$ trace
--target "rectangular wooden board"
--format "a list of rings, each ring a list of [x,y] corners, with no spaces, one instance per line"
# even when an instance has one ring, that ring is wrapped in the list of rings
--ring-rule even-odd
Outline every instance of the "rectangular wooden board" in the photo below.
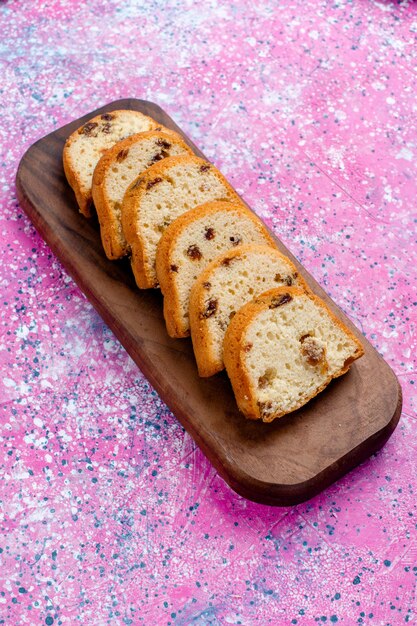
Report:
[[[206,380],[198,377],[190,339],[173,340],[167,335],[162,312],[162,297],[158,290],[139,290],[135,285],[128,260],[114,262],[107,259],[102,249],[97,220],[80,216],[74,195],[65,178],[62,165],[62,152],[65,140],[71,133],[95,115],[119,109],[130,109],[142,112],[181,134],[198,156],[205,157],[158,105],[141,100],[127,99],[114,102],[88,114],[36,142],[24,155],[19,166],[16,182],[19,201],[38,231],[180,422],[193,438],[221,475],[236,492],[256,502],[281,506],[296,504],[312,497],[378,450],[386,441],[398,423],[402,405],[401,390],[393,371],[278,239],[278,248],[293,260],[310,286],[353,331],[364,343],[365,355],[353,364],[349,372],[329,385],[326,390],[300,410],[270,424],[247,421],[238,410],[229,381],[224,372]]]

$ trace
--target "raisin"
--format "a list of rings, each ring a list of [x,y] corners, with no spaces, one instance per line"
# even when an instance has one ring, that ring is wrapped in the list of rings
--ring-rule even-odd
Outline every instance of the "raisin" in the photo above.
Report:
[[[291,295],[287,293],[280,296],[272,298],[269,307],[269,309],[273,309],[283,305],[289,302],[293,299]]]
[[[158,161],[162,159],[162,157],[161,153],[155,153],[155,155],[149,160],[149,164],[148,165],[150,166]]]
[[[161,152],[155,154],[150,161],[150,165],[169,156],[169,153],[164,150],[159,151]]]
[[[171,264],[170,267],[171,271],[174,272],[178,272],[178,266],[174,264]]]
[[[89,122],[82,127],[79,132],[81,134],[87,135],[87,136],[91,135],[91,133],[98,125],[98,123],[96,122]]]
[[[205,172],[209,170],[210,168],[210,164],[204,164],[200,166],[200,172]]]
[[[105,134],[110,134],[112,126],[110,123],[106,122],[103,126],[102,128],[102,132]]]
[[[152,188],[154,186],[161,182],[162,182],[162,178],[158,177],[154,179],[153,180],[148,182],[146,188],[148,190]]]
[[[232,320],[235,315],[236,315],[236,311],[232,310],[229,315],[229,320]]]
[[[101,119],[107,121],[111,121],[114,117],[115,116],[109,113],[106,113],[101,115]]]
[[[207,281],[208,282],[204,282],[203,284],[203,288],[209,290],[211,287],[211,283]]]
[[[274,278],[274,281],[280,283],[282,283],[288,286],[290,286],[293,284],[293,280],[292,276],[289,275],[285,276],[280,275],[282,274],[277,273]]]
[[[300,338],[301,346],[301,350],[302,354],[310,365],[315,366],[324,361],[325,357],[325,348],[319,344],[315,338],[309,335],[305,335]]]
[[[270,386],[273,380],[276,376],[276,369],[274,368],[267,368],[263,375],[259,377],[258,382],[258,386],[260,389],[264,389],[268,386]]]
[[[129,153],[129,149],[123,149],[117,154],[116,159],[117,162],[121,162],[121,161],[125,160]]]
[[[186,253],[188,257],[189,257],[193,260],[199,260],[202,258],[202,254],[200,250],[197,245],[194,244],[189,246]]]
[[[165,149],[169,149],[171,146],[171,142],[170,144],[167,140],[160,138],[158,138],[156,142],[157,145]]]
[[[200,312],[200,319],[208,318],[212,316],[216,313],[218,305],[218,303],[217,299],[212,299],[208,301],[206,308],[201,314]]]
[[[229,267],[234,259],[227,257],[222,260],[221,265],[225,267]]]
[[[240,236],[236,235],[234,235],[229,238],[233,246],[236,246],[240,244],[242,240]]]
[[[205,239],[207,240],[211,240],[215,238],[215,230],[211,227],[210,227],[206,229],[205,235]]]

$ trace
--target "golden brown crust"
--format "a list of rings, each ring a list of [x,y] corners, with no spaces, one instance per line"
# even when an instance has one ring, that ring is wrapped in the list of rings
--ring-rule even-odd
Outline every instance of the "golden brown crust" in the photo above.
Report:
[[[101,124],[106,121],[104,116],[114,116],[120,114],[125,114],[127,110],[118,110],[107,113],[100,114],[92,118],[82,125],[67,138],[63,151],[63,162],[64,172],[68,182],[74,192],[81,213],[86,217],[92,217],[92,197],[91,188],[85,187],[77,174],[73,161],[71,150],[74,143],[78,138],[82,130],[91,124]],[[129,110],[128,113],[147,121],[150,129],[155,129],[161,126],[154,119],[139,112]]]
[[[166,158],[150,167],[131,184],[127,190],[123,201],[122,216],[122,225],[125,237],[130,247],[132,255],[131,260],[132,268],[138,288],[154,288],[159,286],[157,280],[150,276],[147,270],[147,266],[153,266],[153,260],[148,258],[143,234],[137,227],[138,217],[140,217],[140,205],[142,200],[155,183],[169,178],[169,170],[178,165],[197,164],[203,168],[210,169],[222,183],[232,201],[240,201],[237,194],[221,173],[215,166],[196,156],[180,155]]]
[[[190,300],[189,316],[193,346],[198,368],[199,375],[202,377],[209,377],[219,372],[224,368],[224,364],[218,360],[217,356],[214,354],[213,345],[210,341],[210,333],[208,329],[208,317],[203,316],[201,313],[204,309],[207,295],[204,286],[205,283],[210,283],[212,274],[219,268],[226,263],[230,262],[235,258],[245,254],[249,250],[255,251],[269,249],[267,246],[263,246],[248,244],[228,251],[218,257],[206,267],[197,279],[191,291]],[[284,260],[297,276],[297,281],[302,289],[308,290],[308,285],[300,275],[299,277],[298,271],[294,264],[284,255],[275,248],[270,248],[271,260],[273,256],[278,259]]]
[[[168,334],[174,338],[183,338],[190,335],[189,327],[185,324],[181,314],[181,307],[177,285],[174,260],[172,256],[174,248],[178,239],[189,226],[201,218],[209,218],[221,211],[232,211],[241,215],[253,222],[254,228],[261,233],[265,240],[265,244],[269,243],[272,247],[276,247],[276,242],[260,219],[242,203],[236,203],[217,201],[212,201],[199,206],[183,214],[168,226],[161,238],[158,245],[156,259],[156,268],[159,284],[164,297],[164,315]]]
[[[223,345],[225,366],[230,379],[238,406],[242,413],[249,419],[257,420],[262,418],[264,422],[270,422],[286,414],[286,412],[274,413],[268,417],[262,416],[254,393],[250,374],[245,366],[245,355],[250,348],[244,340],[245,331],[258,314],[262,312],[278,299],[289,294],[293,298],[301,296],[310,298],[319,307],[325,309],[327,313],[335,324],[353,341],[356,346],[355,354],[347,360],[342,368],[333,375],[327,377],[315,392],[292,408],[291,412],[298,409],[320,393],[329,383],[332,379],[340,376],[347,372],[353,361],[361,357],[365,353],[359,340],[352,332],[331,310],[320,298],[311,292],[307,292],[295,287],[280,287],[265,292],[243,306],[233,318],[226,332]]]
[[[250,388],[250,382],[246,368],[243,368],[241,352],[252,346],[242,346],[241,339],[244,331],[259,310],[259,306],[255,305],[253,300],[243,306],[232,319],[226,332],[223,344],[223,358],[226,370],[230,380],[239,410],[244,414],[246,418],[255,420],[260,418],[258,408],[251,395],[248,391]]]
[[[68,183],[72,189],[76,198],[77,203],[79,207],[79,211],[86,217],[91,217],[92,215],[91,209],[92,201],[91,195],[89,195],[88,190],[83,189],[79,180],[72,166],[70,157],[71,139],[72,135],[66,141],[63,152],[63,166],[65,175]]]
[[[106,177],[110,169],[119,159],[121,154],[127,154],[130,148],[140,142],[152,140],[153,138],[173,142],[183,149],[184,153],[192,153],[192,151],[177,132],[164,128],[163,131],[145,131],[132,135],[117,143],[105,152],[99,161],[94,171],[92,189],[92,195],[100,225],[100,233],[104,249],[107,257],[112,260],[120,258],[128,254],[128,248],[121,239],[119,233],[119,217],[117,216],[106,190]],[[139,176],[143,172],[138,172]]]
[[[150,284],[143,269],[146,258],[144,254],[144,249],[138,236],[136,231],[137,201],[135,193],[134,195],[135,186],[141,185],[140,181],[144,180],[147,173],[159,164],[152,166],[138,179],[127,189],[122,205],[122,226],[123,232],[131,253],[131,266],[137,286],[142,289],[153,288],[158,286],[154,284]]]

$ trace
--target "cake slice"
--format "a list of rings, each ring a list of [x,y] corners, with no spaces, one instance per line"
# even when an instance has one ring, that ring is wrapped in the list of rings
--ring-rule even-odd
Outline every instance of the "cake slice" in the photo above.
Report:
[[[248,419],[258,419],[269,422],[301,407],[326,387],[333,378],[340,376],[348,370],[352,362],[364,354],[361,343],[355,336],[329,309],[317,296],[294,287],[280,287],[264,293],[245,305],[234,317],[226,333],[224,341],[224,359],[239,408]]]
[[[205,377],[213,375],[224,368],[223,357],[223,339],[228,326],[232,318],[243,305],[259,294],[274,287],[296,285],[307,290],[306,284],[291,261],[276,249],[266,246],[247,244],[222,254],[209,264],[197,279],[191,291],[189,313],[192,342],[200,376]]]
[[[63,164],[66,177],[75,194],[81,213],[87,217],[91,216],[92,193],[91,191],[93,172],[99,160],[106,150],[110,148],[117,142],[133,134],[150,130],[162,129],[161,125],[151,118],[137,111],[125,110],[117,110],[96,116],[90,120],[70,135],[65,144],[63,152]]]
[[[128,253],[128,247],[122,230],[121,217],[121,208],[124,195],[128,187],[146,168],[167,157],[185,153],[192,154],[192,150],[176,132],[166,131],[151,131],[135,134],[117,143],[101,157],[94,171],[92,185],[92,195],[100,225],[101,238],[106,255],[109,259],[118,259]]]
[[[130,247],[132,268],[137,284],[141,288],[158,287],[155,265],[157,245],[166,227],[183,213],[211,200],[240,201],[239,197],[221,173],[211,164],[197,156],[181,155],[166,158],[147,169],[126,191],[122,208],[122,225],[126,240]]]
[[[189,299],[192,286],[203,269],[220,254],[239,245],[250,243],[269,245],[275,247],[275,243],[267,229],[259,218],[242,204],[217,201],[213,201],[186,212],[169,225],[159,241],[156,258],[156,273],[164,298],[164,313],[168,334],[172,337],[185,337],[190,334],[189,321]]]

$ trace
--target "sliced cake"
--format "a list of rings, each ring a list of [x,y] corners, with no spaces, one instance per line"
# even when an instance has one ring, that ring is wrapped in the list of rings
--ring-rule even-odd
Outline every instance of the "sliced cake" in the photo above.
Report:
[[[294,287],[281,287],[264,293],[247,304],[236,314],[228,328],[224,341],[224,359],[239,408],[247,418],[269,422],[301,407],[326,387],[333,378],[340,376],[348,370],[352,362],[364,354],[361,343],[349,329],[341,322],[317,296]]]
[[[192,286],[203,269],[221,253],[241,245],[251,243],[275,246],[275,242],[260,219],[242,204],[213,201],[186,212],[169,225],[159,241],[156,258],[156,268],[157,276],[164,298],[164,313],[168,334],[172,337],[185,337],[190,334],[189,319],[189,299]]]
[[[222,254],[206,267],[196,280],[191,291],[189,313],[192,342],[200,376],[210,376],[224,369],[223,356],[223,339],[228,326],[232,318],[243,305],[259,294],[274,287],[296,285],[307,290],[307,286],[294,265],[288,258],[272,247],[249,244],[228,251]]]
[[[132,267],[137,284],[141,288],[158,287],[155,265],[157,245],[167,226],[182,214],[206,202],[214,200],[233,201],[240,201],[236,193],[221,173],[211,164],[197,156],[181,155],[166,158],[147,169],[128,189],[124,198],[122,210],[122,225],[126,240],[131,250]]]
[[[100,225],[101,238],[106,255],[110,259],[116,259],[128,254],[128,247],[122,230],[121,217],[121,208],[124,195],[129,185],[147,168],[166,157],[178,155],[184,153],[192,154],[192,151],[178,134],[172,131],[149,131],[133,135],[119,142],[105,152],[99,161],[94,171],[92,186],[92,195]]]
[[[63,154],[63,164],[66,177],[75,194],[81,213],[87,217],[91,217],[92,192],[91,192],[93,173],[99,160],[106,150],[110,148],[117,142],[133,134],[150,130],[162,129],[161,125],[151,118],[137,111],[125,110],[118,110],[99,115],[93,118],[70,135],[65,144]]]

